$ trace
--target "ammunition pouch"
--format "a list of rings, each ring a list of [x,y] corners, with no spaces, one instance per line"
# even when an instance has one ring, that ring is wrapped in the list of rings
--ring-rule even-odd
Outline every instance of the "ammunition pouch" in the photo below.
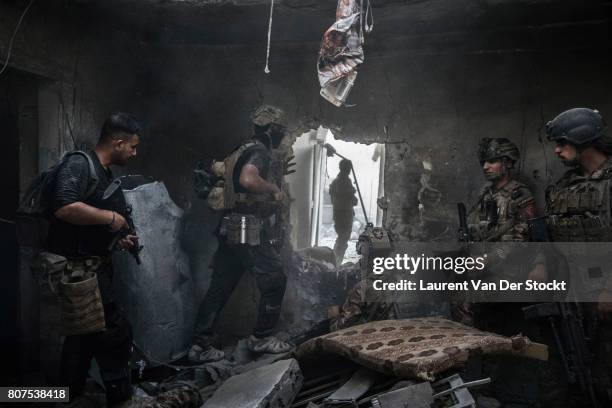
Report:
[[[63,256],[47,252],[41,252],[35,256],[30,266],[34,274],[42,288],[48,287],[54,294],[57,294],[57,285],[61,279],[67,265],[68,260]]]
[[[57,282],[57,273],[54,278],[49,280],[52,291],[58,295],[60,306],[60,313],[61,331],[63,335],[75,335],[99,332],[106,329],[104,310],[98,284],[97,271],[110,260],[109,258],[92,257],[83,259],[67,259]]]
[[[251,215],[236,213],[231,213],[222,219],[219,235],[226,237],[227,243],[231,245],[240,244],[246,244],[252,246],[261,245],[261,234],[263,225],[262,220],[255,216]]]
[[[610,211],[610,191],[612,180],[605,178],[577,181],[567,187],[559,189],[552,187],[547,190],[547,213],[552,215],[547,216],[547,224],[552,240],[558,242],[606,242],[612,240],[612,215]]]
[[[275,214],[282,203],[274,200],[274,197],[270,194],[263,194],[239,193],[237,195],[236,206],[236,210],[252,214],[261,219],[267,218]]]
[[[612,240],[612,233],[610,225],[605,220],[598,216],[575,215],[569,216],[560,216],[552,215],[547,218],[547,223],[552,241],[557,242],[606,242]]]

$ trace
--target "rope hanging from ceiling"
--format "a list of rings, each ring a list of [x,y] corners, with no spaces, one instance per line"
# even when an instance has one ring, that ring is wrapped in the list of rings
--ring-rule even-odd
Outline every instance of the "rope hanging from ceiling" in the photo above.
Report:
[[[269,23],[267,37],[267,44],[266,61],[266,65],[264,69],[265,74],[270,74],[269,63],[270,49],[271,33],[273,18],[274,0],[271,0],[270,12],[269,17]]]

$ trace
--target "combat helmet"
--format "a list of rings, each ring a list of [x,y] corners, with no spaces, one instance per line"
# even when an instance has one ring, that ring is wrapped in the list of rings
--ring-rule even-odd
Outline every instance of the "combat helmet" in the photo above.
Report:
[[[272,124],[276,124],[286,128],[287,125],[285,112],[282,109],[272,105],[264,104],[256,108],[251,115],[251,120],[253,124],[260,127],[264,127]]]
[[[556,142],[563,142],[572,144],[578,146],[594,141],[604,135],[607,128],[606,124],[598,111],[593,109],[585,108],[574,108],[563,112],[546,124],[546,132],[548,140]]]
[[[487,161],[495,159],[508,158],[513,163],[519,160],[520,154],[516,145],[507,138],[483,138],[479,145],[478,157],[481,164]]]

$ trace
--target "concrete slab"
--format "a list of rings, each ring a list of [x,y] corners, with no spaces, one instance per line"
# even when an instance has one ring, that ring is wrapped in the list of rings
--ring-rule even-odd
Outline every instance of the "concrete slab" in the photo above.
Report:
[[[183,217],[183,211],[172,201],[164,184],[159,181],[123,191],[127,201],[133,208],[133,216],[140,242],[144,246],[141,253],[142,265],[137,265],[132,257],[126,252],[116,252],[113,257],[115,269],[115,282],[120,303],[125,309],[133,328],[135,345],[149,358],[163,362],[169,362],[179,359],[187,353],[191,344],[194,323],[197,312],[196,296],[193,278],[189,266],[189,259],[181,247],[181,236]]]
[[[228,379],[203,406],[203,408],[225,408],[230,407],[253,408],[282,408],[290,405],[302,386],[303,378],[299,365],[295,359],[289,359],[276,362],[266,366],[260,367]]]

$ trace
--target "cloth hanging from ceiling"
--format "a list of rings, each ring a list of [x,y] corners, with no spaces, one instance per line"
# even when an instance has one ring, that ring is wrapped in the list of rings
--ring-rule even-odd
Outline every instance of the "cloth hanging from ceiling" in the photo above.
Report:
[[[357,73],[356,68],[364,61],[363,42],[364,29],[363,24],[363,3],[359,4],[356,0],[339,0],[336,12],[336,21],[323,35],[317,66],[319,80],[321,88],[321,96],[336,106],[344,106],[350,90],[356,78]],[[372,28],[368,27],[366,31]]]

